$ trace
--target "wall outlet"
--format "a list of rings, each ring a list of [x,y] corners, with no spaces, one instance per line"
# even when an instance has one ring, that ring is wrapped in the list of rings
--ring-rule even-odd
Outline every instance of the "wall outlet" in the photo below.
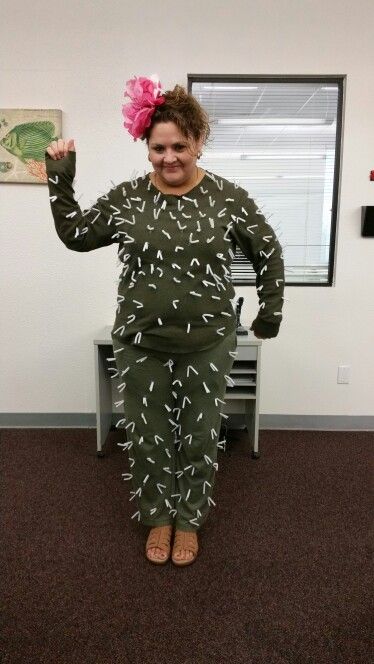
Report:
[[[350,366],[348,365],[340,365],[338,368],[338,372],[337,383],[344,384],[346,384],[350,382]]]

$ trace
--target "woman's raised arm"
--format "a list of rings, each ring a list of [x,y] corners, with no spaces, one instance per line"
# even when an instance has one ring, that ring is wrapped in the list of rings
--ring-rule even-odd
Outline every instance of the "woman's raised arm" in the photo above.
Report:
[[[121,241],[124,233],[119,230],[124,220],[120,218],[121,212],[120,208],[122,197],[120,184],[102,196],[88,209],[82,211],[74,197],[73,181],[75,176],[76,158],[74,139],[66,141],[59,139],[54,141],[46,148],[45,159],[50,202],[56,230],[59,237],[68,249],[81,252],[89,251]]]

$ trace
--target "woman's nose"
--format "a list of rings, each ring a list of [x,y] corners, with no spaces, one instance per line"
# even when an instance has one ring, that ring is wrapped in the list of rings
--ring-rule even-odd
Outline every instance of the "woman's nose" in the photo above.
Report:
[[[167,163],[174,163],[176,160],[175,153],[172,151],[167,151],[164,155],[164,161]]]

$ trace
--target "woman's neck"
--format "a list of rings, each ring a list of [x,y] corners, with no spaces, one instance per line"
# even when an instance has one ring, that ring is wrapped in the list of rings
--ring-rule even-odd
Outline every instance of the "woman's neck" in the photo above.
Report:
[[[169,193],[177,195],[181,195],[184,193],[186,193],[193,188],[202,180],[205,175],[205,171],[196,166],[196,168],[194,176],[188,184],[172,186],[168,185],[164,185],[164,183],[160,182],[160,179],[154,171],[149,174],[152,184],[162,193],[167,194]]]

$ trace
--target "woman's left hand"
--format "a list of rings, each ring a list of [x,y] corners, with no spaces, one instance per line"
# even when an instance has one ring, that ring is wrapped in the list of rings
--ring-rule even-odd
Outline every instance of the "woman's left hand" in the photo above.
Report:
[[[253,333],[256,338],[261,339],[266,339],[266,337],[259,336],[253,329],[252,325],[250,328],[250,329]]]

